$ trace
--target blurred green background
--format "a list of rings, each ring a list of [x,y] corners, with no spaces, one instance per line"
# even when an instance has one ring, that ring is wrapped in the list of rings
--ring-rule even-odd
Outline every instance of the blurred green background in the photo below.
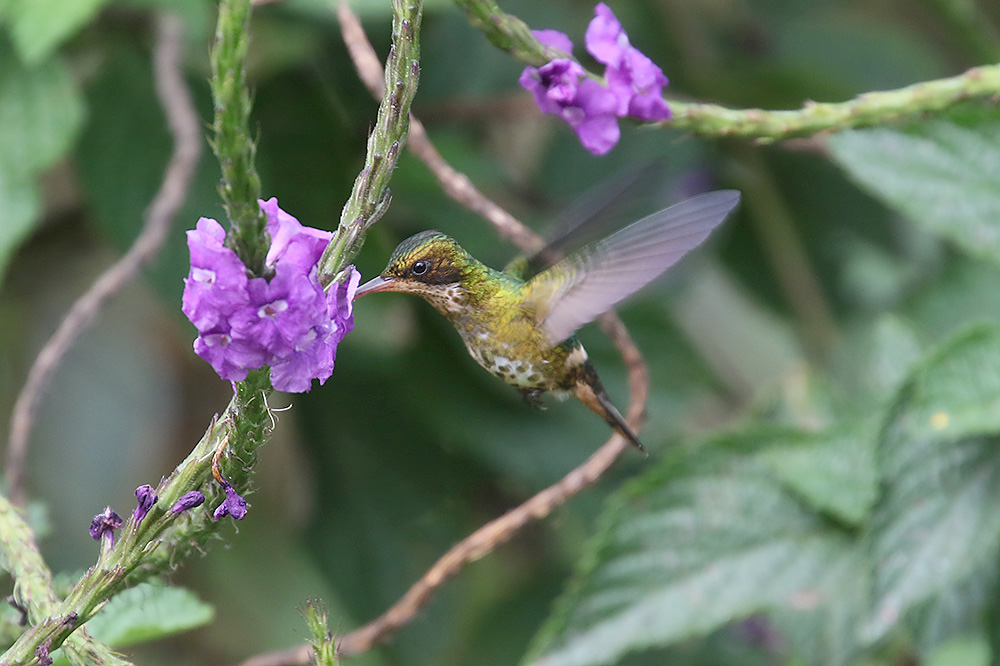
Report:
[[[650,458],[629,452],[599,484],[485,559],[468,567],[390,644],[346,663],[401,665],[517,664],[585,550],[607,496],[708,432],[774,423],[807,429],[845,422],[887,399],[912,360],[968,324],[999,319],[998,264],[874,199],[842,170],[856,150],[818,138],[767,145],[623,126],[622,143],[602,159],[584,152],[567,126],[540,114],[516,82],[522,66],[487,43],[453,4],[434,0],[426,6],[422,36],[422,77],[414,108],[444,156],[488,194],[542,233],[577,197],[631,166],[662,159],[662,186],[634,204],[642,213],[706,189],[729,186],[744,191],[744,204],[705,247],[620,310],[650,367],[649,421],[642,433]],[[380,613],[453,543],[580,464],[609,434],[604,424],[575,402],[536,411],[476,366],[449,325],[418,299],[386,294],[357,303],[355,332],[341,344],[334,378],[308,395],[274,396],[272,406],[290,405],[261,454],[247,518],[169,577],[217,607],[213,624],[181,636],[128,650],[140,664],[223,664],[304,641],[307,633],[297,607],[312,597],[331,605],[331,630],[346,632]],[[188,27],[187,74],[206,124],[210,119],[207,54],[215,17],[213,3],[200,0],[132,0],[37,3],[9,0],[0,10],[0,196],[0,436],[32,359],[74,298],[133,241],[162,174],[171,145],[153,91],[150,60],[153,11],[180,11]],[[84,570],[98,553],[86,526],[105,505],[131,510],[133,489],[169,473],[227,402],[231,389],[190,351],[195,332],[178,308],[188,261],[183,233],[201,216],[225,219],[217,192],[218,168],[207,148],[188,201],[156,263],[119,296],[61,364],[31,439],[30,493],[44,508],[42,549],[57,572]],[[1000,15],[996,4],[940,0],[636,0],[610,3],[632,39],[672,79],[667,95],[737,107],[798,108],[805,100],[832,101],[957,73],[998,56],[990,33]],[[332,229],[359,169],[377,105],[356,79],[330,5],[322,0],[291,0],[260,7],[253,20],[250,59],[263,191],[305,224]],[[357,264],[366,278],[378,273],[398,240],[427,227],[450,233],[485,263],[500,267],[515,254],[485,223],[446,198],[424,166],[405,153],[392,183],[393,207],[370,235]],[[624,659],[627,664],[840,663],[840,658],[808,658],[764,620],[733,624]],[[583,58],[583,35],[593,10],[589,2],[508,0],[501,4],[533,27],[567,31]],[[947,663],[983,664],[977,640],[947,644],[960,658],[924,650],[919,636],[903,631],[866,656],[870,663],[896,663],[913,654]],[[627,404],[624,368],[612,345],[593,325],[580,334],[616,403]],[[387,52],[389,1],[365,0],[354,5],[380,54]]]

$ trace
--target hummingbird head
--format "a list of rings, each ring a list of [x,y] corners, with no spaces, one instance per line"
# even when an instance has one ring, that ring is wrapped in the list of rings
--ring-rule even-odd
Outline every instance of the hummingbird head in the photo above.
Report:
[[[432,301],[460,284],[472,260],[471,256],[452,238],[438,231],[431,230],[418,233],[400,243],[394,251],[386,267],[379,276],[358,287],[357,296],[380,291],[391,291],[417,293]]]

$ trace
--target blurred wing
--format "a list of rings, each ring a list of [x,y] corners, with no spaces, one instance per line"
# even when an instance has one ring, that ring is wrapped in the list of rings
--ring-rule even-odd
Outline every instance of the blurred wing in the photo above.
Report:
[[[723,190],[704,194],[653,214],[632,224],[537,275],[528,284],[526,306],[541,323],[551,343],[556,344],[569,337],[581,326],[589,322],[657,277],[691,250],[700,245],[739,203],[739,191]]]
[[[661,159],[655,159],[624,169],[614,177],[595,186],[579,197],[557,218],[546,246],[527,259],[521,268],[523,279],[529,278],[554,265],[569,254],[617,229],[621,229],[647,211],[665,203],[666,166]]]

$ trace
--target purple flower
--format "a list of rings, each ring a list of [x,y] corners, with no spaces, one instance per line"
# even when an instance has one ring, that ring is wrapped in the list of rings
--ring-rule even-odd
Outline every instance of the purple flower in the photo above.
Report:
[[[337,344],[353,327],[351,308],[354,291],[347,285],[336,285],[326,294],[318,281],[317,263],[333,234],[304,226],[278,207],[277,199],[258,202],[267,217],[267,230],[273,240],[265,262],[274,272],[270,278],[250,278],[235,253],[224,246],[225,234],[218,222],[203,217],[195,230],[187,233],[192,263],[191,272],[186,280],[182,309],[200,333],[194,344],[195,352],[210,364],[222,378],[232,381],[244,380],[251,369],[270,365],[272,385],[279,390],[293,392],[309,391],[313,378],[323,383],[332,374]],[[351,267],[349,280],[356,286],[359,276]]]
[[[137,500],[137,506],[133,514],[133,522],[137,525],[144,519],[148,512],[158,500],[158,496],[154,489],[149,485],[143,485],[136,488],[135,493]]]
[[[89,529],[91,536],[96,540],[104,539],[108,548],[112,547],[114,542],[114,530],[120,527],[123,523],[123,519],[115,512],[109,506],[104,511],[94,516]]]
[[[584,69],[572,59],[557,58],[539,68],[526,67],[519,79],[520,85],[532,93],[542,113],[557,114],[572,127],[586,150],[599,155],[608,152],[621,137],[616,118],[629,116],[646,121],[664,120],[670,117],[670,110],[662,96],[662,89],[668,82],[661,69],[630,44],[626,33],[611,10],[602,2],[595,7],[595,17],[588,26],[585,40],[588,51],[600,62],[606,66],[604,83],[588,78]],[[545,45],[568,53],[572,53],[572,43],[566,34],[553,30],[533,31],[537,39]]]
[[[596,60],[606,65],[605,77],[611,90],[619,101],[618,114],[648,121],[666,120],[671,116],[670,110],[662,96],[662,88],[668,84],[668,80],[659,67],[637,49],[631,46],[627,34],[609,7],[602,2],[595,7],[595,17],[588,26],[585,38],[587,49]]]
[[[271,237],[271,244],[265,262],[270,266],[275,266],[279,260],[286,264],[294,264],[308,274],[317,264],[333,234],[323,230],[303,226],[298,220],[279,208],[276,197],[265,201],[261,200],[258,202],[267,219],[267,230]]]
[[[246,286],[248,279],[246,269],[234,251],[224,246],[225,231],[217,221],[209,218],[200,218],[195,229],[187,232],[189,250],[191,258],[191,270],[185,284],[182,310],[199,331],[213,330],[225,325],[227,317],[247,303]]]
[[[193,490],[185,494],[175,503],[171,509],[171,513],[177,514],[204,504],[205,498],[204,494],[197,490]]]
[[[245,499],[236,492],[229,483],[223,482],[226,498],[215,510],[213,514],[213,520],[217,521],[226,516],[230,516],[235,520],[242,520],[245,516],[247,509]]]
[[[539,68],[528,67],[523,71],[519,81],[521,86],[531,92],[542,113],[557,114],[572,127],[585,148],[595,154],[605,154],[618,142],[620,134],[617,122],[618,100],[610,90],[596,81],[586,78],[584,69],[574,61],[566,59],[556,59]]]

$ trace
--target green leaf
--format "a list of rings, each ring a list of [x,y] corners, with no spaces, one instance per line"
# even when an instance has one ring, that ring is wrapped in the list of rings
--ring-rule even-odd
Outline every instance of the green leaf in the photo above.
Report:
[[[31,176],[13,167],[0,162],[0,199],[3,203],[2,213],[0,213],[0,282],[12,256],[21,243],[34,229],[40,210],[39,198]]]
[[[924,120],[902,129],[876,128],[843,132],[831,138],[830,144],[834,158],[861,187],[931,231],[950,240],[970,254],[1000,260],[1000,190],[996,186],[995,175],[1000,169],[1000,117],[994,107],[969,107],[955,110],[929,120]]]
[[[862,424],[827,432],[790,435],[785,441],[780,439],[762,455],[780,481],[818,511],[827,512],[848,524],[859,525],[866,519],[876,500],[878,483],[875,460],[876,438],[870,427]]]
[[[911,608],[961,580],[996,555],[1000,540],[1000,339],[1000,327],[980,327],[958,336],[917,368],[903,386],[884,429],[879,454],[885,490],[873,516],[873,553],[876,559],[875,603],[864,630],[869,641],[883,636]]]
[[[93,17],[108,0],[8,0],[5,11],[14,43],[21,57],[28,63],[39,63],[49,56],[65,40],[70,37]]]
[[[574,580],[537,638],[526,663],[541,666],[580,666],[612,663],[629,652],[668,644],[709,632],[729,622],[769,608],[801,613],[814,611],[864,576],[857,549],[845,533],[806,506],[769,476],[767,465],[751,453],[765,448],[778,433],[767,429],[710,442],[676,463],[659,466],[621,492],[603,517],[603,527]]]
[[[192,592],[185,589],[147,583],[143,583],[116,596],[93,618],[86,625],[91,634],[98,640],[113,647],[120,647],[147,641],[189,630],[206,624],[214,618],[214,608],[203,602]]]
[[[22,64],[4,40],[0,37],[0,147],[0,201],[4,202],[0,216],[0,278],[4,273],[8,262],[14,251],[33,229],[41,210],[34,180],[37,174],[62,158],[75,139],[84,117],[84,107],[77,89],[68,71],[61,61],[50,60],[33,67]]]

